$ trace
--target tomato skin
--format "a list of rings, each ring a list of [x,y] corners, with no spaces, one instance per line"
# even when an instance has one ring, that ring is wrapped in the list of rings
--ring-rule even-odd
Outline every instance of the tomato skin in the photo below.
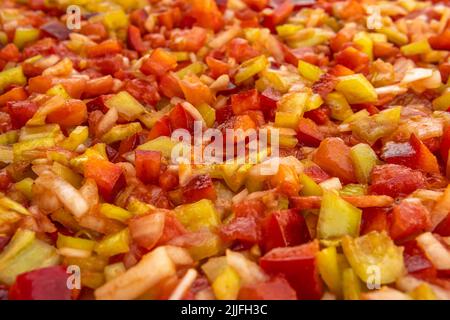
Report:
[[[256,218],[252,216],[248,216],[246,217],[236,217],[226,225],[221,226],[220,231],[220,236],[226,241],[238,241],[245,245],[249,245],[250,246],[257,243],[261,242],[261,233],[260,226]]]
[[[157,184],[160,173],[161,161],[161,153],[156,151],[144,150],[135,150],[135,159],[136,175],[143,183],[148,184]]]
[[[239,115],[246,111],[251,110],[260,110],[260,103],[259,94],[256,89],[252,89],[247,91],[238,93],[231,96],[231,106],[234,114]]]
[[[16,279],[15,283],[11,287],[9,291],[9,300],[71,300],[71,296],[72,294],[70,289],[68,289],[67,282],[69,275],[66,271],[65,267],[59,266],[55,266],[51,267],[43,268],[20,274]]]
[[[356,182],[352,161],[350,157],[350,149],[344,142],[344,141],[338,138],[327,138],[320,143],[319,147],[313,157],[313,161],[317,164],[324,170],[332,176],[338,177],[345,183],[349,183]]]
[[[36,112],[39,108],[36,102],[30,101],[11,101],[6,103],[7,112],[8,112],[11,118],[12,124],[14,128],[18,129],[24,126],[29,119],[31,119]]]
[[[265,282],[245,286],[240,289],[239,296],[238,300],[296,300],[297,296],[295,291],[284,277],[280,276],[276,276]]]
[[[297,137],[300,144],[311,147],[318,147],[324,138],[323,134],[318,128],[315,122],[307,118],[300,118],[297,129]]]
[[[75,126],[79,125],[83,123],[87,120],[87,109],[86,105],[83,101],[79,100],[69,100],[65,102],[63,107],[54,111],[47,115],[47,121],[51,123],[57,123],[61,126],[66,128]]]
[[[390,235],[392,239],[396,240],[400,240],[419,233],[424,231],[431,227],[431,222],[430,215],[427,209],[419,202],[404,201],[399,204],[394,206],[392,213],[392,221],[390,229]]]
[[[424,175],[419,171],[410,169],[410,168],[400,165],[392,164],[378,165],[372,170],[371,177],[371,184],[369,187],[369,193],[376,194],[382,194],[390,196],[394,198],[401,195],[407,195],[419,188],[425,187],[426,183]]]
[[[277,248],[270,251],[260,259],[260,264],[263,269],[270,274],[280,274],[284,275],[292,287],[296,290],[298,299],[303,300],[320,299],[322,295],[322,286],[316,262],[316,256],[319,251],[319,242],[316,240],[309,243],[293,247]]]
[[[262,230],[262,238],[261,245],[265,252],[267,252],[274,248],[281,247],[287,247],[299,245],[307,242],[311,239],[303,217],[298,210],[292,209],[284,210],[272,212],[271,214],[264,219]]]
[[[188,182],[187,185],[182,188],[183,194],[183,198],[185,203],[190,203],[198,201],[202,199],[206,199],[215,200],[217,196],[211,177],[208,175],[197,175]]]
[[[84,174],[86,178],[92,178],[96,183],[100,194],[106,201],[110,202],[114,199],[117,194],[126,184],[122,169],[118,166],[114,164],[107,160],[93,158],[88,160],[85,165]]]

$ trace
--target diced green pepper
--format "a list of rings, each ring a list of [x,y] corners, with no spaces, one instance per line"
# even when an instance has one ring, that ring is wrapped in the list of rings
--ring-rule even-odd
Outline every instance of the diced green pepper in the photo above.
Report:
[[[49,148],[55,146],[55,142],[53,138],[48,137],[46,138],[41,138],[33,140],[28,140],[16,143],[13,146],[14,161],[19,161],[28,159],[26,155],[27,151],[33,150],[37,148]]]
[[[87,126],[77,126],[70,134],[67,138],[60,143],[60,146],[66,149],[71,151],[75,151],[78,147],[88,139],[89,134],[89,130]]]
[[[338,82],[336,86],[336,90],[344,95],[349,104],[354,104],[374,102],[377,101],[377,94],[374,89],[371,83],[361,74],[353,74],[349,75],[340,77]]]
[[[30,178],[26,178],[16,183],[15,184],[15,188],[23,194],[30,200],[32,199],[32,194],[33,196],[32,190],[32,186],[34,182],[34,180]]]
[[[368,184],[370,181],[370,177],[373,167],[377,164],[378,160],[376,153],[373,150],[368,144],[361,143],[352,147],[350,152],[350,156],[352,160],[356,176],[359,182],[363,184]]]
[[[212,127],[214,124],[216,117],[216,110],[207,104],[206,103],[202,103],[196,107],[199,112],[204,120],[207,126],[208,127]]]
[[[357,196],[366,195],[367,193],[367,185],[361,184],[346,184],[339,192],[339,194],[342,196]]]
[[[187,66],[176,72],[176,76],[177,75],[179,79],[183,79],[186,75],[190,74],[201,75],[204,71],[206,67],[202,62],[198,62],[198,61]]]
[[[172,150],[179,142],[174,141],[169,137],[165,136],[161,136],[157,138],[156,138],[145,143],[137,147],[137,150],[146,150],[159,151],[164,157],[169,158],[171,157]]]
[[[58,249],[65,248],[70,248],[92,252],[95,246],[95,241],[86,239],[68,236],[66,236],[60,233],[58,233],[58,238],[56,244]]]
[[[338,238],[347,235],[357,236],[359,233],[362,211],[341,198],[333,191],[325,191],[322,197],[321,205],[317,227],[318,237],[321,239],[329,239]]]

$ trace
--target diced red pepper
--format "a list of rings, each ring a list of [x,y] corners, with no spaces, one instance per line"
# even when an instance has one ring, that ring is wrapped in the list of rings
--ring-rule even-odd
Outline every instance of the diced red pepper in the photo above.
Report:
[[[260,105],[261,109],[264,114],[266,120],[270,121],[274,121],[276,109],[277,109],[277,103],[281,98],[281,93],[271,87],[267,87],[260,95]]]
[[[327,123],[331,114],[331,110],[327,107],[326,106],[322,106],[318,108],[313,110],[308,111],[304,113],[304,117],[313,120],[316,124],[321,125],[323,125]]]
[[[230,70],[230,66],[226,63],[211,56],[206,56],[205,61],[210,69],[211,75],[213,78],[217,78],[222,75],[224,74],[228,74]]]
[[[296,300],[297,296],[295,291],[284,277],[280,276],[275,276],[269,280],[259,283],[253,284],[246,286],[242,287],[239,292],[239,299],[242,300]]]
[[[183,194],[183,198],[185,203],[189,203],[199,201],[202,199],[206,199],[215,200],[217,195],[211,178],[209,175],[197,175],[188,182],[187,185],[182,188]]]
[[[28,95],[27,93],[23,87],[15,87],[1,95],[0,96],[0,107],[1,107],[5,106],[7,102],[22,101],[27,99]]]
[[[297,209],[290,209],[288,210],[284,210],[272,212],[271,214],[264,219],[262,230],[262,238],[261,245],[265,252],[267,252],[275,248],[293,246],[299,245],[307,242],[311,240],[305,221],[303,217]]]
[[[127,35],[128,46],[132,49],[133,49],[140,53],[145,51],[147,49],[146,48],[142,39],[141,34],[139,28],[132,25],[129,25]]]
[[[450,28],[447,28],[444,32],[438,35],[435,35],[428,38],[428,41],[431,47],[435,50],[445,50],[450,51]]]
[[[316,65],[319,63],[319,59],[314,49],[315,48],[307,47],[302,47],[293,49],[284,44],[283,43],[281,47],[284,54],[286,62],[287,62],[297,67],[298,65],[299,60],[305,61],[312,64]]]
[[[222,14],[218,8],[215,0],[192,0],[191,2],[192,6],[192,10],[191,14],[196,20],[196,24],[201,27],[206,28],[212,29],[217,32],[222,27],[224,23]]]
[[[437,225],[433,232],[438,234],[444,237],[449,237],[450,235],[450,214],[448,214],[446,218]]]
[[[194,120],[192,116],[179,104],[178,104],[170,111],[169,118],[170,122],[170,126],[172,130],[181,129],[185,129],[189,131],[193,131]]]
[[[264,26],[274,31],[276,26],[283,23],[289,16],[292,12],[294,8],[294,3],[290,0],[285,0],[278,6],[273,10],[273,12],[268,15],[264,16],[263,23],[262,21],[263,26]]]
[[[394,206],[392,213],[392,223],[390,229],[390,235],[392,239],[396,240],[400,240],[427,230],[431,225],[430,214],[426,208],[419,202],[415,202],[404,200],[399,204]]]
[[[126,184],[122,168],[118,165],[114,164],[107,160],[92,158],[87,161],[85,165],[84,172],[85,177],[93,179],[96,183],[100,194],[106,201],[110,202],[114,199],[117,194]]]
[[[164,95],[169,98],[171,98],[177,96],[183,96],[183,92],[179,84],[178,80],[173,74],[169,73],[168,73],[161,76],[159,84],[159,88]]]
[[[172,32],[171,40],[171,48],[178,51],[183,51],[196,52],[201,49],[204,45],[207,37],[207,33],[206,29],[198,27],[194,27],[191,29],[181,30],[177,30]]]
[[[334,76],[337,77],[349,75],[354,74],[354,71],[340,64],[337,64],[329,70],[329,73]]]
[[[215,97],[211,89],[205,84],[195,75],[189,75],[180,80],[179,83],[186,100],[195,106],[205,103],[211,105],[215,102]]]
[[[231,98],[231,106],[234,114],[239,115],[246,111],[251,110],[260,110],[260,100],[258,91],[256,89],[252,89],[247,91],[232,95]]]
[[[152,74],[159,76],[161,76],[165,74],[169,71],[176,69],[177,63],[176,58],[171,54],[163,49],[159,48],[152,52],[149,58],[145,60],[140,69],[143,73],[147,75]]]
[[[104,113],[106,113],[109,109],[106,105],[106,101],[111,98],[111,95],[101,95],[91,100],[86,104],[87,106],[88,111],[91,112],[97,110],[99,110],[103,112]]]
[[[160,96],[158,92],[158,88],[155,82],[152,82],[139,79],[133,79],[125,82],[124,89],[139,101],[149,105],[153,106],[160,100]]]
[[[157,184],[160,173],[161,161],[161,153],[156,151],[144,150],[135,150],[135,159],[136,175],[143,183],[148,184]]]
[[[20,57],[20,53],[15,44],[9,43],[0,50],[0,59],[3,60],[10,62],[16,62],[18,61]]]
[[[260,260],[261,267],[267,272],[271,274],[280,274],[284,275],[291,285],[296,291],[299,299],[320,299],[322,295],[322,286],[316,262],[316,256],[319,251],[319,242],[316,240],[309,243],[293,247],[277,248],[272,250],[263,256]]]
[[[65,102],[63,107],[56,110],[52,112],[47,115],[47,121],[51,123],[57,123],[61,126],[66,128],[75,126],[80,125],[87,120],[87,106],[83,101],[79,100],[69,100]]]
[[[356,72],[364,72],[368,70],[369,64],[370,59],[369,59],[368,55],[358,50],[353,47],[347,47],[342,51],[338,52],[335,56],[336,63],[340,64]]]
[[[409,194],[417,189],[425,187],[426,183],[425,177],[420,171],[411,169],[405,166],[393,164],[378,165],[374,168],[371,174],[371,184],[369,188],[370,193],[377,194],[382,194],[394,197]]]
[[[43,268],[20,274],[16,279],[15,283],[11,287],[9,293],[9,300],[71,300],[71,295],[72,293],[67,284],[69,275],[66,271],[66,268],[62,266],[54,266],[52,267]]]
[[[171,127],[170,120],[169,116],[164,116],[156,122],[149,133],[148,138],[150,140],[152,140],[160,136],[170,136],[171,132],[172,132]]]
[[[317,164],[324,170],[332,176],[340,178],[345,183],[349,183],[356,182],[356,179],[351,158],[350,157],[350,148],[346,145],[342,139],[336,138],[327,138],[320,143],[319,147],[313,157],[313,161]]]
[[[385,231],[389,231],[389,227],[390,221],[388,216],[389,210],[388,208],[380,208],[375,207],[371,208],[364,208],[363,210],[360,229],[360,233],[363,235],[368,233],[372,231],[376,231],[380,232]]]
[[[300,144],[311,147],[318,147],[323,139],[324,139],[324,135],[322,133],[319,129],[315,122],[307,118],[301,118],[298,123],[297,132],[297,137]]]
[[[122,52],[122,47],[120,43],[116,40],[108,39],[92,47],[88,47],[87,49],[87,53],[88,57],[93,58],[100,57],[108,55],[118,54]]]
[[[250,59],[255,57],[259,55],[259,52],[251,46],[250,45],[247,40],[240,38],[235,38],[231,41],[230,41],[227,47],[228,53],[229,56],[233,58],[239,63]]]
[[[97,97],[97,96],[111,93],[114,85],[114,79],[110,76],[112,75],[105,75],[107,76],[91,79],[86,82],[86,85],[83,93],[83,97],[86,98]]]
[[[36,112],[39,108],[36,102],[32,101],[11,101],[6,103],[7,112],[8,112],[11,118],[12,123],[13,127],[17,129],[23,127],[29,119],[31,119]]]
[[[172,7],[174,8],[169,8],[169,9],[158,14],[158,20],[161,25],[165,26],[168,30],[172,30],[175,27],[179,25],[182,19],[181,10],[177,7]]]
[[[148,13],[143,9],[139,9],[132,11],[129,16],[131,24],[138,26],[141,31],[145,31],[145,21],[146,23],[148,17]]]

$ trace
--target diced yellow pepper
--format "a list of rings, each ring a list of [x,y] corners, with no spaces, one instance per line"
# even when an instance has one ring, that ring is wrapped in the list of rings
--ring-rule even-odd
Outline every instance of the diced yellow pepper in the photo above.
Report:
[[[408,36],[395,28],[391,27],[383,27],[377,30],[377,32],[378,32],[386,35],[389,41],[395,44],[400,46],[404,45],[408,43]]]
[[[299,176],[300,183],[302,184],[302,189],[300,190],[300,194],[304,196],[318,196],[322,195],[323,192],[321,187],[311,178],[307,175],[307,174],[303,173]]]
[[[282,128],[289,128],[296,129],[298,125],[299,118],[300,118],[298,114],[288,112],[278,111],[275,115],[275,126]]]
[[[133,214],[127,210],[124,209],[120,207],[107,203],[101,203],[99,207],[99,212],[103,215],[111,219],[117,220],[123,222],[124,222],[133,217]]]
[[[56,95],[60,96],[65,99],[69,99],[71,98],[70,96],[65,89],[61,84],[57,84],[51,88],[45,93],[48,95],[54,96]]]
[[[52,166],[52,171],[76,188],[80,188],[82,184],[83,177],[68,167],[59,163],[55,161]]]
[[[342,278],[342,284],[343,298],[346,300],[360,300],[361,289],[361,285],[360,281],[355,273],[351,268],[348,268],[343,271]]]
[[[282,24],[284,25],[280,25],[276,26],[276,28],[277,34],[281,37],[287,37],[295,35],[297,32],[304,28],[302,25],[288,24]]]
[[[20,49],[24,48],[27,43],[33,42],[39,38],[40,33],[39,29],[33,28],[26,28],[20,27],[16,29],[13,41],[16,46]]]
[[[446,90],[442,95],[436,98],[432,101],[433,108],[434,110],[447,111],[450,107],[450,90]]]
[[[32,118],[27,121],[26,125],[29,126],[41,126],[45,125],[46,118],[48,114],[59,109],[64,106],[65,101],[61,96],[55,95],[57,96],[53,96],[42,105],[39,108]]]
[[[12,130],[10,131],[9,131],[0,135],[0,145],[9,145],[14,143],[18,141],[19,135],[17,130]]]
[[[30,200],[32,199],[32,194],[33,196],[32,190],[32,186],[34,182],[34,180],[30,178],[26,178],[16,183],[15,184],[15,188],[23,194]]]
[[[191,231],[197,231],[203,228],[213,229],[220,225],[220,220],[219,215],[212,201],[207,199],[203,199],[197,202],[180,206],[175,209],[176,216],[179,220],[185,227]]]
[[[206,103],[202,103],[196,107],[199,112],[204,120],[207,126],[208,127],[212,127],[214,124],[216,117],[216,110],[207,104]]]
[[[27,80],[27,79],[24,74],[21,66],[17,66],[0,72],[0,94],[7,87],[11,85],[15,85],[22,86],[26,84]]]
[[[339,189],[339,194],[342,196],[352,196],[363,195],[367,194],[367,185],[361,184],[346,184],[340,191]]]
[[[116,233],[107,236],[96,245],[95,250],[98,254],[104,256],[108,257],[113,256],[117,254],[128,252],[129,250],[130,237],[128,227]]]
[[[171,54],[175,56],[177,60],[177,62],[190,60],[189,52],[185,51],[173,52],[172,50]]]
[[[279,102],[278,109],[277,111],[289,112],[293,114],[297,114],[298,116],[302,116],[306,108],[306,104],[308,100],[309,96],[309,94],[305,92],[295,92],[284,95],[282,98]]]
[[[60,143],[60,146],[66,149],[71,151],[75,151],[78,147],[88,139],[89,134],[89,130],[87,126],[77,126],[70,134],[69,136]]]
[[[128,25],[128,18],[124,11],[121,9],[117,9],[115,10],[111,10],[104,13],[103,20],[104,25],[110,30],[115,30],[123,28],[126,28]]]
[[[373,231],[365,235],[354,239],[346,235],[342,240],[342,245],[344,253],[346,257],[353,269],[362,281],[367,282],[371,280],[379,281],[379,284],[387,284],[395,281],[404,273],[403,249],[396,246],[390,237],[384,232],[379,232]]]
[[[422,283],[409,293],[412,298],[416,300],[437,300],[437,298],[435,294],[429,285],[425,283]]]
[[[0,281],[8,285],[10,285],[14,283],[16,276],[22,273],[45,267],[53,266],[59,263],[59,257],[57,253],[56,248],[42,241],[35,238],[35,232],[28,230],[18,229],[9,243],[3,250],[0,256]]]
[[[353,115],[353,112],[345,97],[342,93],[337,92],[333,92],[327,95],[325,100],[328,106],[330,107],[331,111],[331,115],[334,119],[342,121]]]
[[[144,202],[138,200],[134,198],[133,198],[128,202],[127,209],[127,210],[133,214],[134,215],[140,215],[145,214],[154,210],[154,207],[151,205]]]
[[[187,66],[176,72],[176,76],[177,75],[179,79],[183,79],[186,76],[190,74],[194,74],[199,76],[203,73],[206,68],[206,66],[201,62],[197,61]]]
[[[46,138],[41,138],[33,140],[28,140],[16,143],[13,146],[14,161],[26,160],[27,159],[26,152],[38,148],[49,148],[55,146],[55,142],[53,138],[48,137]]]
[[[190,255],[195,261],[199,261],[209,257],[215,256],[219,254],[223,249],[223,244],[219,236],[215,234],[211,233],[209,237],[205,238],[201,243],[193,245],[187,248]]]
[[[368,144],[361,143],[356,145],[351,148],[350,154],[355,172],[357,178],[360,183],[364,184],[368,184],[370,180],[370,175],[373,168],[377,163],[378,159],[376,154],[373,150]]]
[[[56,244],[58,249],[65,248],[70,248],[82,250],[90,252],[93,250],[96,244],[95,241],[86,239],[68,236],[66,236],[60,233],[58,233],[58,238]]]
[[[294,148],[298,143],[298,139],[294,136],[280,135],[279,138],[279,146],[283,148]]]
[[[308,80],[312,82],[314,82],[318,81],[320,77],[320,76],[325,73],[318,67],[305,61],[299,60],[298,65],[298,70],[301,76]]]
[[[239,84],[249,79],[258,73],[262,71],[267,67],[269,63],[266,56],[265,55],[261,55],[246,61],[241,64],[235,76],[235,84]]]
[[[357,33],[356,33],[353,39],[353,42],[358,45],[363,53],[367,54],[371,62],[373,59],[373,41],[372,39],[367,32],[359,32]]]
[[[20,130],[19,141],[23,141],[39,139],[44,138],[56,138],[62,134],[60,128],[58,124],[50,124],[41,126],[33,127],[29,127],[25,126]]]
[[[373,86],[362,74],[354,74],[340,77],[338,82],[336,86],[336,90],[344,95],[349,104],[353,104],[375,102],[378,98]]]
[[[2,31],[0,31],[0,44],[5,45],[8,43],[8,37],[6,33]]]
[[[424,39],[419,41],[418,41],[405,45],[400,48],[402,53],[407,56],[423,54],[430,52],[432,50],[428,42],[428,40]]]
[[[369,36],[375,44],[376,43],[387,42],[388,40],[386,35],[381,33],[376,33],[376,32],[374,33],[370,33],[368,34]]]
[[[179,142],[174,141],[169,137],[165,136],[161,136],[157,138],[156,138],[145,143],[137,147],[137,150],[146,150],[159,151],[164,157],[169,158],[171,157],[172,150]]]
[[[118,112],[125,120],[130,121],[136,120],[141,114],[145,113],[145,108],[135,98],[125,91],[121,91],[106,101],[105,104],[110,108],[116,108]]]
[[[226,163],[220,166],[221,175],[227,185],[233,192],[237,192],[242,186],[245,182],[248,175],[248,172],[252,166],[252,164],[245,164],[241,165],[234,163]]]
[[[239,293],[240,287],[240,278],[237,272],[231,267],[227,266],[213,282],[212,287],[214,293],[217,299],[222,300],[236,300]]]
[[[310,111],[319,108],[323,103],[323,101],[320,95],[318,94],[314,94],[310,95],[306,103],[307,109],[306,107],[306,111]]]
[[[340,295],[341,289],[341,271],[339,267],[336,247],[331,246],[320,251],[317,256],[317,263],[320,274],[322,278],[332,292],[337,295]]]
[[[348,235],[357,236],[359,233],[362,211],[341,198],[335,191],[324,191],[321,204],[317,226],[317,231],[319,239],[333,239]]]
[[[84,168],[84,165],[88,160],[93,158],[98,159],[108,159],[106,152],[106,145],[103,143],[98,143],[93,146],[89,148],[82,154],[70,160],[70,165],[82,172],[83,172]]]
[[[124,264],[122,263],[124,262],[116,262],[118,263],[111,264],[105,267],[104,269],[104,273],[106,282],[110,281],[111,280],[124,273],[125,273],[126,269]]]
[[[122,141],[138,132],[142,131],[141,123],[137,122],[134,122],[130,123],[117,125],[112,128],[102,136],[101,140],[106,143],[109,144],[114,143],[112,142]]]

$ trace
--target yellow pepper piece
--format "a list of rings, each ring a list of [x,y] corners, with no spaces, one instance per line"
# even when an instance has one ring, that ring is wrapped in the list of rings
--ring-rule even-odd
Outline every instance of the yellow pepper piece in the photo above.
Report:
[[[400,48],[402,53],[407,56],[414,55],[424,54],[429,52],[432,50],[427,40],[425,39],[405,45]]]
[[[317,256],[317,262],[319,271],[322,278],[325,282],[330,290],[336,295],[340,295],[341,289],[341,271],[339,267],[336,247],[331,246],[320,251]]]
[[[320,95],[318,94],[314,94],[310,95],[306,103],[307,109],[306,107],[306,111],[310,111],[319,108],[323,103],[323,101]]]
[[[116,233],[107,236],[96,245],[95,250],[98,254],[107,257],[113,256],[120,253],[124,253],[129,251],[130,237],[128,227]]]
[[[78,147],[88,139],[89,131],[88,127],[86,126],[77,126],[70,134],[67,138],[63,140],[60,144],[61,147],[71,151],[75,151]]]
[[[138,200],[134,198],[132,198],[129,202],[126,209],[134,215],[140,215],[148,213],[155,209],[152,205],[146,203]]]
[[[342,278],[342,284],[343,298],[346,300],[360,300],[361,288],[360,280],[358,278],[355,273],[351,268],[348,268],[343,271]]]
[[[368,184],[370,179],[370,175],[373,168],[377,163],[378,159],[376,154],[373,150],[368,144],[361,143],[352,147],[350,152],[350,156],[352,160],[355,171],[356,176],[359,182],[363,184]]]
[[[27,43],[33,42],[39,38],[40,33],[39,29],[33,28],[24,28],[20,27],[16,29],[14,37],[13,42],[19,49],[23,49]]]
[[[278,111],[275,115],[275,126],[283,128],[289,128],[296,129],[298,125],[299,118],[300,118],[298,114],[288,112]]]
[[[99,212],[103,215],[111,219],[117,220],[123,222],[124,222],[131,218],[133,215],[132,213],[120,207],[107,203],[101,203],[99,207]]]
[[[216,110],[207,104],[206,103],[202,103],[196,107],[199,112],[204,120],[207,126],[208,127],[212,127],[214,124],[216,116]]]
[[[52,171],[76,188],[80,188],[82,184],[83,177],[68,167],[59,163],[55,161],[52,166]]]
[[[372,39],[367,32],[359,32],[354,36],[353,41],[354,43],[360,46],[362,52],[368,55],[368,56],[371,62],[373,59],[373,41]]]
[[[41,138],[33,140],[28,140],[16,143],[13,146],[14,161],[26,160],[27,159],[26,152],[38,148],[49,148],[55,146],[55,142],[53,138],[47,137],[45,138]]]
[[[20,130],[19,141],[23,141],[39,139],[44,138],[56,138],[62,134],[60,128],[58,124],[49,124],[47,125],[40,126],[34,127],[24,127]]]
[[[302,25],[288,24],[282,24],[284,25],[280,25],[276,26],[276,28],[277,34],[281,37],[287,37],[295,35],[297,32],[304,28]]]
[[[22,86],[26,84],[27,80],[24,74],[21,66],[16,67],[12,68],[0,72],[0,94],[7,87],[11,85],[15,85]]]
[[[429,285],[425,283],[422,283],[409,293],[412,298],[416,300],[437,300],[437,298],[435,294]]]
[[[248,60],[242,63],[239,68],[236,75],[235,76],[235,84],[239,84],[249,79],[258,73],[262,71],[267,67],[269,63],[265,55],[261,55],[254,58]]]
[[[357,236],[359,233],[362,211],[341,198],[338,194],[333,191],[324,191],[322,199],[317,228],[318,237],[321,239],[329,239],[338,238],[347,235]]]
[[[170,137],[165,136],[161,136],[157,138],[156,138],[145,143],[137,147],[137,150],[146,150],[159,151],[164,157],[169,158],[171,157],[172,149],[180,142],[172,141]]]
[[[285,148],[294,148],[298,143],[298,139],[294,136],[292,136],[280,135],[279,139],[279,143],[280,147]]]
[[[65,99],[69,99],[71,98],[70,96],[65,89],[61,84],[58,84],[49,89],[46,93],[48,95],[54,96],[56,95],[60,96]]]
[[[344,253],[346,257],[353,269],[362,281],[366,282],[371,281],[376,281],[380,284],[387,284],[395,281],[404,273],[403,249],[395,245],[390,237],[384,232],[379,232],[373,231],[365,235],[354,239],[346,235],[342,240],[342,245]]]
[[[26,178],[16,183],[15,184],[15,188],[23,194],[30,200],[32,199],[32,194],[33,196],[32,190],[32,186],[34,182],[34,180],[30,178]]]
[[[279,103],[278,107],[278,111],[289,112],[293,114],[297,114],[298,116],[302,116],[306,108],[306,106],[309,96],[309,94],[305,92],[293,92],[295,93],[290,93],[283,96]]]
[[[104,25],[110,30],[115,30],[123,28],[126,28],[128,25],[128,18],[124,11],[122,9],[118,9],[116,10],[111,10],[104,13],[103,20]]]
[[[339,78],[338,84],[336,86],[336,90],[344,95],[348,103],[353,104],[375,102],[378,98],[376,93],[371,83],[361,74],[353,74],[351,75],[343,76]]]
[[[331,111],[331,115],[334,119],[342,121],[353,115],[353,112],[345,97],[342,93],[337,92],[333,92],[327,95],[325,100],[328,106],[330,107]]]
[[[141,114],[145,113],[145,108],[135,98],[125,91],[121,91],[106,101],[105,104],[110,108],[116,108],[118,112],[122,117],[128,121],[132,121],[137,119]]]
[[[14,143],[17,142],[19,136],[17,130],[12,130],[0,135],[0,145],[9,145]]]
[[[82,250],[90,252],[92,252],[96,244],[95,241],[86,239],[68,236],[66,236],[60,233],[58,233],[58,237],[57,242],[56,244],[58,249],[65,248],[70,248]]]
[[[187,204],[177,207],[175,210],[176,215],[179,220],[185,227],[191,231],[197,231],[204,228],[212,229],[220,225],[220,220],[219,215],[216,210],[212,201],[207,199],[203,199],[199,201],[191,204]]]
[[[213,282],[212,287],[214,293],[217,299],[222,300],[236,300],[240,289],[240,279],[238,274],[231,266],[227,266]]]
[[[352,196],[363,195],[367,194],[367,185],[363,184],[346,184],[339,192],[340,196]]]
[[[314,82],[318,81],[320,77],[324,72],[318,67],[305,61],[299,60],[298,65],[298,70],[301,76],[310,81]]]
[[[436,98],[432,101],[433,109],[436,110],[445,111],[450,108],[450,90],[447,90],[440,96]]]
[[[401,32],[395,28],[387,27],[383,27],[377,30],[377,32],[378,32],[386,35],[389,41],[395,44],[400,46],[404,45],[408,43],[408,36]]]
[[[183,79],[186,76],[190,74],[194,74],[198,76],[199,76],[203,73],[206,68],[206,67],[202,62],[198,62],[198,61],[187,66],[176,72],[176,76],[177,75],[179,79]]]
[[[321,187],[311,178],[307,175],[307,174],[303,173],[299,176],[300,183],[302,184],[302,189],[300,190],[300,194],[304,196],[318,196],[322,195],[323,192]]]
[[[110,144],[114,142],[121,141],[133,135],[138,132],[142,131],[141,123],[137,122],[132,122],[132,123],[117,125],[112,128],[102,136],[101,140],[106,143]]]
[[[205,239],[202,243],[191,246],[187,248],[190,255],[195,261],[199,261],[209,257],[215,256],[219,254],[223,249],[223,244],[219,236],[215,234],[211,233],[210,236]]]

